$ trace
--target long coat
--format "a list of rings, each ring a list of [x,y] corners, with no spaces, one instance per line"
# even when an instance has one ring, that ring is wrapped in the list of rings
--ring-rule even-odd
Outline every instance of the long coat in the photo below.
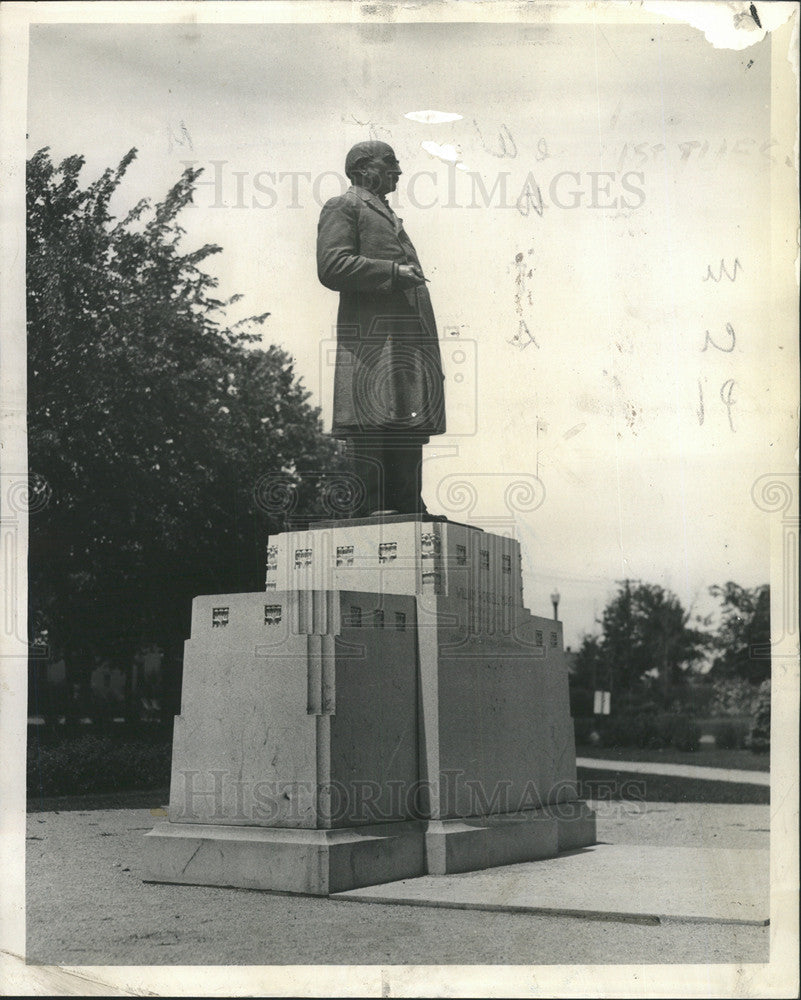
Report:
[[[319,280],[327,287],[341,293],[337,321],[337,339],[332,436],[343,438],[374,431],[406,431],[420,438],[445,432],[443,377],[435,319],[426,285],[401,290],[397,285],[398,267],[404,263],[420,266],[415,250],[399,220],[382,200],[362,187],[352,186],[348,191],[324,204],[318,227],[317,258]]]

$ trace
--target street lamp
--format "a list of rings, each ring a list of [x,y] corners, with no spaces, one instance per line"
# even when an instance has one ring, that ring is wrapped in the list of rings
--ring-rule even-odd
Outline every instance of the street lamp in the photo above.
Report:
[[[558,606],[560,599],[560,595],[558,590],[554,590],[551,595],[551,601],[553,605],[553,612],[554,620],[558,620]]]

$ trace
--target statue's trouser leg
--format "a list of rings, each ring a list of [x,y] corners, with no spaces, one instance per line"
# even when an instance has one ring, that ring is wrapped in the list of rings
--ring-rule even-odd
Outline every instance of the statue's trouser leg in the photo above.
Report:
[[[375,511],[383,508],[384,483],[383,462],[383,449],[381,437],[374,434],[353,436],[348,439],[349,451],[353,461],[354,471],[360,481],[363,493],[361,503],[351,512],[354,517],[368,516]]]
[[[426,511],[421,496],[422,474],[422,447],[429,437],[405,432],[374,432],[350,437],[349,442],[356,475],[360,478],[364,491],[364,502],[353,512],[353,516],[367,516],[381,510],[393,510],[399,513],[420,513]]]
[[[384,450],[385,500],[387,509],[393,509],[401,513],[421,513],[426,510],[421,496],[422,480],[422,447],[425,439],[408,435],[402,436],[397,435],[387,439]]]

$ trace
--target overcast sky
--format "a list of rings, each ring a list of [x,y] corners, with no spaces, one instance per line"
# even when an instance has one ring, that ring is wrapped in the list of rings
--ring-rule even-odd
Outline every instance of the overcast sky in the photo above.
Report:
[[[767,365],[770,270],[769,163],[792,154],[770,132],[770,37],[740,52],[715,48],[688,26],[414,25],[33,26],[30,34],[29,151],[49,145],[54,158],[83,153],[87,182],[135,146],[140,151],[116,203],[120,213],[142,196],[160,199],[180,175],[184,160],[204,167],[207,182],[183,218],[188,246],[217,241],[225,251],[211,262],[224,293],[244,293],[233,318],[270,311],[264,339],[287,348],[330,425],[331,370],[325,366],[338,301],[316,281],[314,249],[320,202],[340,191],[345,152],[357,140],[377,136],[395,145],[403,170],[396,206],[424,264],[443,342],[450,433],[427,447],[424,493],[430,510],[499,531],[513,521],[524,548],[525,603],[536,613],[550,613],[549,592],[559,587],[566,642],[575,646],[625,575],[669,587],[701,613],[712,609],[706,588],[729,579],[753,587],[769,577],[769,517],[751,502],[751,485],[771,464],[770,395],[788,391],[796,374]],[[540,480],[545,499],[535,511],[510,513],[503,496],[512,482]],[[459,510],[448,490],[457,480],[472,480],[479,496],[473,511]],[[436,124],[405,115],[431,109],[461,118]]]

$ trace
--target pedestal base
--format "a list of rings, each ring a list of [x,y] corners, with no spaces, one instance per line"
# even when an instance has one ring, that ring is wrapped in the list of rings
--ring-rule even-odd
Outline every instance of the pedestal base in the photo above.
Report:
[[[560,851],[593,845],[596,841],[596,816],[583,801],[573,800],[541,809],[473,818],[428,821],[426,833],[427,874],[436,875],[472,871],[553,857]]]
[[[149,835],[150,880],[238,887],[324,895],[423,875],[463,872],[535,860],[595,843],[595,817],[576,797],[575,750],[561,622],[532,614],[523,604],[519,546],[514,539],[458,524],[408,515],[280,534],[268,546],[265,592],[207,595],[193,601],[192,634],[185,647],[181,713],[175,721],[169,819]]]
[[[538,810],[476,818],[401,822],[334,830],[299,830],[233,826],[162,823],[146,836],[148,852],[145,877],[147,881],[232,887],[322,895],[424,875],[458,873],[552,857],[560,851],[595,844],[595,815],[583,802],[571,801]]]
[[[323,895],[425,874],[425,824],[419,820],[347,829],[307,830],[162,823],[147,834],[146,881],[219,886]]]

